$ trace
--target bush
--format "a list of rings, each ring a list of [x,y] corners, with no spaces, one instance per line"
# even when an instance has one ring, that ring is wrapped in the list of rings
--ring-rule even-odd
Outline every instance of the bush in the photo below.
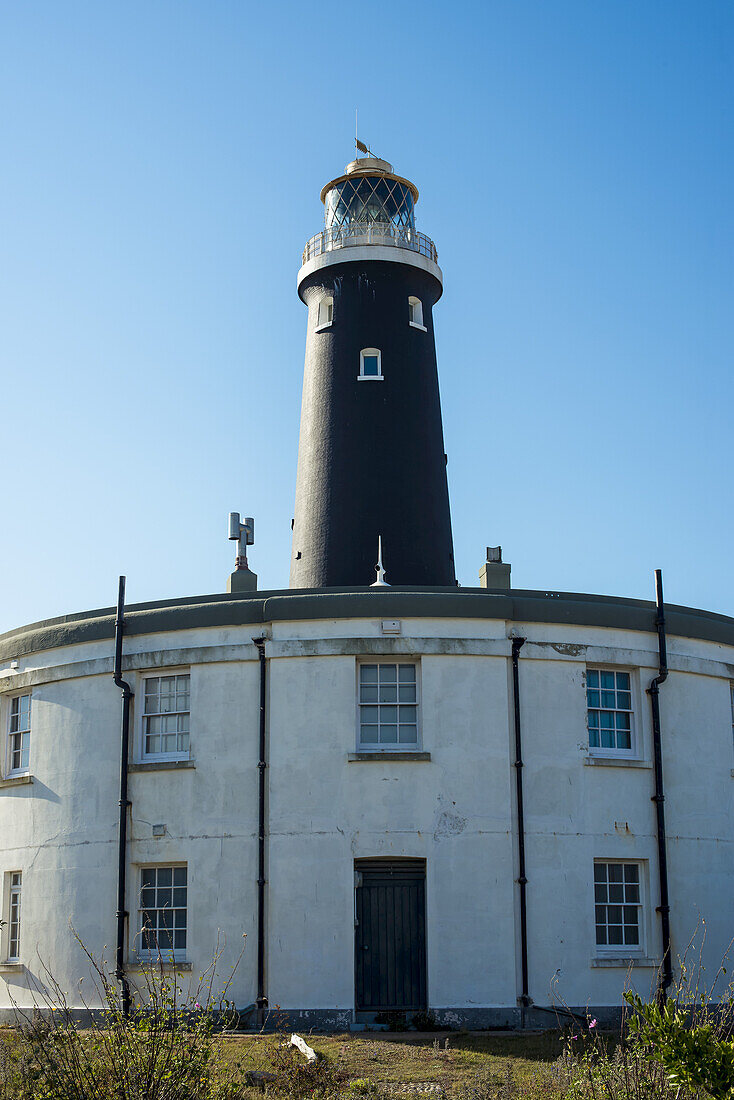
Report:
[[[143,971],[143,987],[127,1016],[121,1011],[116,979],[105,963],[98,960],[78,941],[91,964],[96,1001],[104,1007],[90,1011],[90,1027],[84,1032],[78,1028],[63,991],[50,973],[44,974],[45,986],[37,989],[41,1003],[21,1027],[16,1096],[24,1100],[207,1100],[216,1096],[213,1070],[218,1053],[213,1042],[213,1033],[223,1012],[230,1008],[223,996],[215,999],[212,994],[212,984],[217,955],[192,996],[184,998],[174,974],[167,974],[161,960]]]
[[[414,1013],[411,1021],[413,1026],[416,1030],[426,1032],[440,1030],[435,1014],[430,1010],[422,1010]]]
[[[630,1022],[630,1034],[638,1046],[646,1051],[649,1057],[662,1066],[672,1087],[704,1088],[714,1100],[732,1100],[734,1096],[734,1039],[716,1032],[721,1026],[721,1019],[709,1018],[696,1021],[695,1012],[686,1011],[669,998],[661,1005],[655,1003],[647,1004],[638,996],[628,992],[624,997],[635,1013]]]
[[[375,1023],[387,1025],[389,1031],[399,1032],[408,1030],[408,1022],[406,1013],[401,1011],[382,1011],[375,1014]]]

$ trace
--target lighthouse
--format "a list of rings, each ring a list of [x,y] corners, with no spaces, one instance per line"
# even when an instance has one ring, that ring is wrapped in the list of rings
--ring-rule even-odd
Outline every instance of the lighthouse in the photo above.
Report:
[[[306,243],[298,278],[298,294],[308,309],[307,332],[290,581],[293,589],[370,586],[375,580],[379,539],[382,550],[381,566],[386,583],[395,586],[452,586],[456,584],[432,310],[442,294],[443,278],[433,241],[415,227],[415,211],[419,191],[412,182],[395,174],[390,163],[370,155],[347,164],[344,174],[326,184],[320,195],[325,208],[325,228]]]

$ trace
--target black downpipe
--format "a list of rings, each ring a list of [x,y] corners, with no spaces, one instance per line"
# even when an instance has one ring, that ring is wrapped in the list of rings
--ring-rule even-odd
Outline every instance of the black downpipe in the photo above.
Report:
[[[265,1013],[268,1003],[265,993],[265,811],[266,785],[266,680],[267,668],[265,652],[265,638],[252,639],[258,648],[260,671],[259,725],[259,759],[258,763],[259,779],[258,808],[259,812],[258,835],[258,880],[257,947],[257,992],[256,1003],[258,1028],[262,1028],[265,1021]]]
[[[516,791],[518,832],[519,874],[517,880],[520,890],[521,974],[522,986],[520,998],[521,1014],[521,1027],[525,1028],[527,1008],[532,1004],[529,994],[526,890],[527,881],[526,874],[523,787],[523,773],[519,681],[519,651],[525,643],[525,638],[513,638],[512,643],[512,671],[514,714]]]
[[[673,979],[670,934],[670,908],[669,903],[664,795],[659,697],[659,686],[666,681],[668,675],[662,573],[658,568],[655,572],[657,614],[656,619],[659,653],[659,671],[647,690],[651,700],[654,762],[655,793],[652,799],[656,805],[660,904],[657,910],[660,914],[661,922],[663,956],[662,969],[658,990],[658,999],[664,1001]]]
[[[130,704],[134,694],[130,686],[121,676],[126,577],[120,575],[115,632],[114,683],[122,690],[120,782],[118,840],[118,864],[116,962],[115,974],[121,988],[121,1009],[125,1017],[129,1016],[131,1003],[130,988],[124,970],[125,923],[128,914],[125,908],[126,886],[126,855],[128,808],[131,804],[128,798],[128,768]]]

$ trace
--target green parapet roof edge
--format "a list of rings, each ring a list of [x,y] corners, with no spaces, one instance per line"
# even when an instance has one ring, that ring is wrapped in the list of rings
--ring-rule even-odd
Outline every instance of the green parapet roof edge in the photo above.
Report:
[[[125,611],[125,636],[133,636],[201,628],[264,624],[272,621],[371,618],[434,618],[485,619],[623,629],[655,633],[656,604],[629,598],[564,592],[446,587],[432,588],[395,587],[378,589],[359,588],[263,591],[245,595],[221,593],[128,605]],[[114,636],[115,607],[107,607],[33,623],[0,635],[0,661],[4,662],[40,651],[99,640],[111,640]],[[734,646],[734,618],[712,612],[666,604],[667,634]]]

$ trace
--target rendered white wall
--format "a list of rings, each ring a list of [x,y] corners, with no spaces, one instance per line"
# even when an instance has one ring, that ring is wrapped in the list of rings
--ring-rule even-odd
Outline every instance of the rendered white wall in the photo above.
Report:
[[[403,620],[400,638],[384,638],[377,619],[274,623],[268,649],[268,993],[272,1005],[351,1012],[354,1002],[353,859],[377,855],[418,856],[427,860],[428,997],[436,1008],[515,1007],[520,982],[513,720],[507,623],[470,620]],[[570,1005],[618,1005],[626,971],[594,966],[592,870],[595,857],[646,861],[646,956],[658,960],[660,954],[651,736],[647,687],[656,669],[656,639],[633,631],[529,623],[514,625],[528,640],[520,655],[527,854],[530,992],[536,1003],[548,1005],[552,981]],[[111,645],[95,641],[22,658],[17,673],[0,669],[0,689],[5,695],[32,680],[32,785],[0,788],[0,872],[23,870],[23,974],[0,973],[0,1008],[29,1000],[28,981],[41,975],[36,949],[71,995],[86,968],[68,929],[70,920],[88,946],[112,956],[115,934],[120,696],[111,681]],[[211,957],[219,930],[225,939],[223,981],[247,932],[246,951],[230,994],[241,1006],[255,999],[256,957],[257,789],[259,674],[253,627],[190,630],[131,638],[125,649],[134,690],[133,731],[139,740],[139,665],[143,671],[185,665],[191,668],[193,769],[130,774],[132,812],[128,907],[135,922],[137,872],[141,864],[185,861],[189,872],[189,949],[195,978]],[[705,962],[712,973],[733,933],[734,870],[733,753],[729,685],[734,652],[714,643],[669,638],[671,674],[661,693],[673,950],[682,952],[700,917],[707,921]],[[430,762],[349,762],[356,746],[355,683],[357,656],[371,649],[415,655],[421,665],[423,749],[431,753]],[[589,765],[584,678],[587,662],[638,668],[635,710],[641,744],[640,767]],[[631,978],[646,993],[655,971],[638,968]],[[154,839],[151,825],[165,823],[166,836]]]

